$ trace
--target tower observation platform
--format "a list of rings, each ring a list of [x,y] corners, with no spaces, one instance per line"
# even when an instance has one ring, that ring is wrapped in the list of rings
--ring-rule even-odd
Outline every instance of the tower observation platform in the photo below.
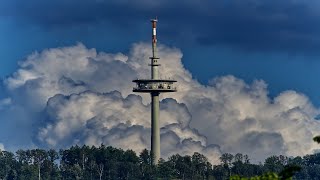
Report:
[[[177,90],[175,86],[174,85],[175,82],[177,82],[176,80],[160,79],[138,79],[132,81],[136,83],[136,87],[133,88],[133,92],[150,93],[156,92],[160,93],[171,92],[176,92]]]
[[[160,136],[159,115],[159,97],[160,93],[176,92],[177,90],[174,83],[178,81],[170,79],[160,79],[159,76],[158,68],[161,64],[157,61],[160,59],[157,55],[157,51],[156,47],[157,43],[156,32],[156,28],[158,20],[156,19],[151,19],[152,27],[152,57],[150,57],[151,63],[148,65],[151,66],[151,79],[138,79],[131,81],[136,83],[136,87],[133,88],[133,92],[142,93],[150,93],[151,97],[151,153],[153,158],[152,163],[157,165],[160,158]]]

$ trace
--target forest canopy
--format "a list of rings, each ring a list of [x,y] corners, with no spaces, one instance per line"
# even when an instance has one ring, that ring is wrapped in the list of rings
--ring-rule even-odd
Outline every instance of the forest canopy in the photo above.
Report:
[[[320,179],[320,154],[307,155],[303,157],[272,156],[267,158],[263,163],[255,164],[251,163],[248,155],[239,154],[224,154],[220,157],[221,163],[217,165],[212,165],[204,155],[196,152],[192,155],[187,155],[183,156],[178,154],[173,155],[165,160],[161,158],[157,166],[152,164],[152,156],[146,148],[139,154],[131,150],[125,150],[103,145],[99,147],[79,146],[73,146],[68,149],[62,149],[58,151],[52,149],[48,150],[41,149],[23,150],[19,150],[14,153],[6,151],[0,151],[0,179],[5,179],[12,180],[17,179],[22,180],[39,179],[63,179],[67,180],[76,179],[97,180],[129,179],[131,180],[138,179],[213,179],[221,180],[226,179],[261,179],[258,177],[265,177],[265,179],[282,179],[293,176],[293,179]]]

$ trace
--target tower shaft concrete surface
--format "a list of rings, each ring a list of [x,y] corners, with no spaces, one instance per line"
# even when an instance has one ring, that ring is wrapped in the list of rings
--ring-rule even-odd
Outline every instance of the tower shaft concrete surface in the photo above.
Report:
[[[171,92],[175,92],[177,91],[174,86],[175,80],[167,79],[159,79],[159,75],[158,68],[161,65],[157,62],[160,58],[157,57],[157,51],[156,47],[157,43],[156,32],[157,19],[151,19],[152,27],[152,57],[150,57],[151,62],[150,67],[151,65],[151,79],[142,79],[132,80],[136,83],[136,87],[133,88],[133,92],[150,93],[151,97],[151,153],[153,158],[152,163],[157,164],[161,156],[160,149],[160,129],[159,116],[160,106],[159,97],[160,93]]]
[[[151,93],[152,102],[151,111],[151,154],[152,152],[154,162],[156,163],[159,161],[160,157],[160,135],[159,116],[159,93]]]

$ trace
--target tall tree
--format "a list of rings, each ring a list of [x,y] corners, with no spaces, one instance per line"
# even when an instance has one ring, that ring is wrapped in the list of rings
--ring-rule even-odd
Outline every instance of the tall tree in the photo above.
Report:
[[[196,178],[200,177],[200,178],[204,179],[208,171],[212,170],[207,168],[211,166],[211,164],[208,164],[208,159],[203,155],[197,152],[195,152],[192,156],[192,166],[194,170],[195,174],[192,175],[193,178],[195,176]]]
[[[320,144],[320,136],[317,136],[313,138],[314,141]]]
[[[47,152],[45,150],[39,149],[33,149],[35,150],[31,150],[31,154],[32,156],[33,162],[38,168],[38,179],[41,180],[41,166],[43,163],[47,158]]]
[[[273,156],[269,157],[265,160],[264,167],[265,167],[267,172],[273,172],[278,173],[283,170],[284,166],[287,165],[288,161],[288,158],[284,156],[280,155],[281,156]]]
[[[154,179],[155,177],[156,172],[156,168],[152,163],[152,157],[151,152],[146,149],[145,149],[140,153],[139,157],[140,165],[140,169],[142,173],[141,179]]]
[[[231,177],[231,172],[232,164],[234,156],[232,154],[228,153],[224,153],[220,158],[220,160],[224,166],[224,167],[228,169],[229,173],[229,177]]]
[[[103,173],[104,169],[104,165],[100,163],[97,167],[97,169],[99,176],[99,180],[103,179],[102,178]]]

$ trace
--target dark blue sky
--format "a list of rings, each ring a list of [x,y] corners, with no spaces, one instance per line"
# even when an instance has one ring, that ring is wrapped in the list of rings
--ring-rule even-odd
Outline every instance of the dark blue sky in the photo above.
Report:
[[[223,0],[150,1],[146,0],[131,1],[121,0],[57,0],[53,1],[39,0],[1,0],[0,5],[0,75],[5,78],[16,70],[18,61],[35,51],[40,51],[47,48],[72,45],[81,42],[89,47],[96,48],[100,51],[126,53],[134,42],[150,41],[150,26],[149,19],[155,16],[159,17],[158,36],[159,42],[182,50],[184,66],[191,72],[195,78],[204,83],[216,76],[232,74],[249,82],[255,79],[262,79],[268,83],[271,96],[288,89],[300,91],[310,97],[314,104],[320,106],[320,70],[319,52],[320,46],[320,23],[319,3],[315,0],[306,1],[280,0],[247,0],[243,1]]]

